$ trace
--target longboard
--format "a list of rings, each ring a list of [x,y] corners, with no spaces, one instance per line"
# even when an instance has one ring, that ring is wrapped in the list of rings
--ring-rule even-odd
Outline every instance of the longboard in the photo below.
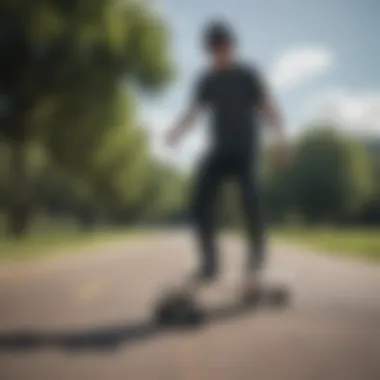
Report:
[[[213,321],[220,319],[227,318],[259,306],[283,307],[289,305],[291,296],[289,281],[278,278],[265,278],[260,282],[260,286],[252,289],[246,286],[242,286],[242,280],[238,278],[229,277],[219,279],[214,282],[207,284],[197,284],[177,286],[173,285],[162,295],[155,306],[154,315],[155,319],[158,324],[168,326],[173,325],[178,326],[188,325],[195,326],[208,321]]]

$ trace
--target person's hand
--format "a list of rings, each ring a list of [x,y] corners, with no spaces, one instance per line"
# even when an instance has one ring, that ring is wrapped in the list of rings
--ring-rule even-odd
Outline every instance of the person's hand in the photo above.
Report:
[[[193,125],[194,119],[199,111],[198,109],[193,107],[188,110],[174,125],[174,127],[171,127],[165,138],[166,143],[169,147],[173,147],[177,145],[182,137],[184,133],[186,133],[189,128]]]

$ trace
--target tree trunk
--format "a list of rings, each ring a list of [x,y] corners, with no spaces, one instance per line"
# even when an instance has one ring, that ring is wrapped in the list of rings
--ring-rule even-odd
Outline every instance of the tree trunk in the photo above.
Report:
[[[26,143],[18,141],[13,141],[11,144],[10,171],[10,192],[9,225],[8,227],[10,235],[14,237],[22,237],[25,233],[27,229],[30,215],[30,197],[28,183]]]

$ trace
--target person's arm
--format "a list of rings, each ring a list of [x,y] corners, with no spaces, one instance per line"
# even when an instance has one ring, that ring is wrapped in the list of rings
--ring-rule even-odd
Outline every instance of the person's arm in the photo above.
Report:
[[[200,113],[201,107],[197,105],[194,105],[188,109],[176,122],[170,130],[167,136],[167,143],[170,145],[174,145],[178,143],[181,138],[194,124],[199,113]]]
[[[277,155],[278,161],[281,165],[287,165],[289,160],[288,148],[285,133],[285,124],[283,116],[279,106],[274,97],[267,92],[262,98],[259,106],[262,112],[263,116],[267,123],[274,133],[275,141],[275,147]]]
[[[266,93],[262,98],[261,103],[260,101],[260,106],[263,116],[266,120],[268,124],[273,130],[275,134],[277,139],[281,141],[285,139],[285,126],[284,119],[282,113],[278,104],[272,95]]]
[[[184,112],[178,120],[169,131],[167,138],[167,143],[170,145],[174,145],[178,143],[181,138],[195,123],[197,117],[205,107],[209,103],[211,99],[210,90],[210,79],[207,74],[201,76],[199,80],[196,83],[191,106]]]
[[[265,122],[271,129],[274,133],[276,149],[278,155],[279,161],[286,164],[288,160],[288,153],[285,132],[285,122],[279,105],[269,89],[263,77],[258,71],[254,71],[251,78],[252,88],[255,106],[258,107],[263,117]]]

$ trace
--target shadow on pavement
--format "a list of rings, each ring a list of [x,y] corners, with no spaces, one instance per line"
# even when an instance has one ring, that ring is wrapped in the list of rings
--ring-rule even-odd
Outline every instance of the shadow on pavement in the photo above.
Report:
[[[167,327],[155,324],[154,321],[141,322],[87,329],[73,331],[67,330],[49,332],[35,331],[20,331],[0,332],[0,352],[31,351],[44,349],[55,348],[73,352],[93,350],[107,351],[116,349],[123,345],[128,345],[155,338],[171,331],[191,331],[203,326],[191,325],[184,326],[182,325]],[[229,320],[243,315],[250,311],[254,311],[255,307],[243,307],[240,305],[234,306],[217,307],[206,311],[206,316],[205,325],[212,323]]]
[[[163,329],[148,322],[146,323],[139,323],[127,325],[113,326],[74,331],[44,332],[33,331],[0,333],[0,351],[22,351],[35,350],[47,348],[57,348],[69,351],[94,350],[109,350],[116,349],[123,344],[136,342],[155,337]]]

